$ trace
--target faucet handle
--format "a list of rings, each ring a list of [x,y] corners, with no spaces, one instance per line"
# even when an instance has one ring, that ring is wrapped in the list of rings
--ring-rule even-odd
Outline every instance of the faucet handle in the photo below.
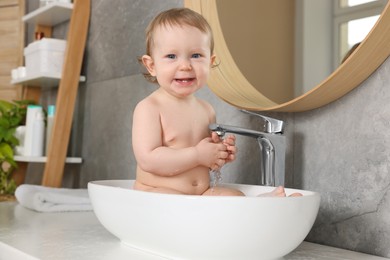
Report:
[[[252,115],[256,116],[262,120],[263,126],[263,131],[267,133],[276,134],[283,134],[284,128],[284,122],[281,120],[265,116],[251,111],[245,110],[240,110],[243,112]]]

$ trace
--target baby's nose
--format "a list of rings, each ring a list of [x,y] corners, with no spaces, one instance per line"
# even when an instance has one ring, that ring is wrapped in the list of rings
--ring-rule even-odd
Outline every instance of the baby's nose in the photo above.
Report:
[[[191,62],[189,60],[185,59],[183,59],[182,61],[181,59],[180,65],[180,69],[183,70],[192,70]]]

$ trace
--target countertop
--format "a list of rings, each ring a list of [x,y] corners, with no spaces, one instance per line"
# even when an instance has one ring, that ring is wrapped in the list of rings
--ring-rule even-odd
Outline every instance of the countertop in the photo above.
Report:
[[[76,260],[78,259],[89,260],[107,259],[112,260],[130,259],[143,260],[155,260],[164,258],[153,255],[122,245],[119,240],[105,229],[98,221],[93,212],[42,213],[29,210],[23,207],[16,202],[0,202],[0,260],[15,259],[43,259],[54,260],[69,259]],[[315,244],[307,242],[303,242],[298,248],[288,255],[284,257],[284,260],[307,260],[311,259],[326,260],[338,260],[342,259],[347,260],[379,260],[388,258],[377,257],[346,250]]]

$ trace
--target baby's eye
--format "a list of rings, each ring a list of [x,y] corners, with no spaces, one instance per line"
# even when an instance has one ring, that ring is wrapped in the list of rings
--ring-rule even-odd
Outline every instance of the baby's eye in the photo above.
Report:
[[[201,54],[197,53],[195,54],[194,55],[193,53],[192,58],[200,58],[201,56]]]
[[[168,54],[166,57],[170,59],[175,59],[176,57],[176,55],[174,54]]]

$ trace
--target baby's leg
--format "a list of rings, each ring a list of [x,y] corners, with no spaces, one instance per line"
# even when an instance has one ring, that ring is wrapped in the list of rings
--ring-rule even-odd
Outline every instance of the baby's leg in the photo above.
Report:
[[[185,194],[185,193],[172,189],[161,187],[154,187],[152,188],[151,188],[147,190],[145,190],[145,191],[157,193],[174,194]]]
[[[241,191],[224,187],[220,187],[216,186],[218,187],[211,187],[202,194],[202,195],[211,196],[245,196]]]
[[[161,187],[154,187],[143,184],[140,183],[136,181],[133,187],[135,191],[136,190],[140,190],[150,192],[158,193],[173,194],[184,194],[184,193],[173,189]]]
[[[285,190],[283,186],[279,186],[272,191],[267,193],[260,194],[257,196],[262,197],[286,197],[286,195]],[[291,197],[295,197],[302,196],[302,194],[300,193],[294,193],[288,196]]]

